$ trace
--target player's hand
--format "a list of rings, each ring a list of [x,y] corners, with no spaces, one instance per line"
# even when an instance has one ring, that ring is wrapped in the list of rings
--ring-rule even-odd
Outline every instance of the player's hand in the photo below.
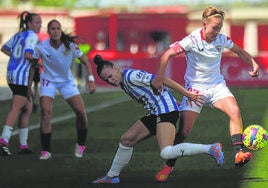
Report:
[[[96,87],[95,82],[91,81],[88,81],[87,83],[90,95],[91,94],[92,94],[96,91]]]
[[[151,84],[152,89],[155,95],[158,95],[162,92],[163,88],[163,82],[161,78],[160,80],[160,78],[156,76],[152,81]]]
[[[259,75],[259,67],[257,63],[253,63],[253,70],[249,71],[248,72],[251,77],[258,77]]]
[[[31,102],[33,95],[32,89],[30,88],[28,88],[27,93],[27,98],[29,102]]]
[[[204,95],[196,93],[190,92],[189,93],[188,97],[187,95],[188,99],[188,102],[190,106],[192,106],[192,102],[194,102],[197,106],[201,107],[204,103]]]

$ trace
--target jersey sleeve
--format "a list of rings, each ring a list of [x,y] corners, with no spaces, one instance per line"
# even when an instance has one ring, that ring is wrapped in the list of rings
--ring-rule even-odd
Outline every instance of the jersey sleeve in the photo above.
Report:
[[[35,46],[37,45],[38,41],[38,36],[34,33],[30,33],[26,40],[25,41],[25,52],[27,52],[31,54],[35,53],[34,52]]]
[[[35,47],[33,55],[34,60],[35,59],[39,59],[41,55],[41,53],[40,48],[42,44],[43,43],[39,44]]]
[[[234,45],[234,44],[230,37],[226,36],[225,35],[226,39],[225,44],[225,48],[231,49]]]
[[[83,52],[81,51],[76,43],[70,43],[70,48],[75,58],[80,58],[83,54]]]
[[[12,37],[3,45],[3,49],[5,49],[7,51],[11,52],[12,45],[14,40],[14,36]]]
[[[145,71],[139,70],[133,70],[130,74],[129,76],[130,82],[137,86],[150,86],[151,84],[152,79],[153,81],[154,75],[149,73]]]
[[[170,45],[170,49],[171,47],[176,53],[180,53],[182,50],[183,49],[185,51],[190,51],[193,45],[193,39],[192,41],[191,37],[187,36],[182,39],[183,40],[177,41],[175,42]]]

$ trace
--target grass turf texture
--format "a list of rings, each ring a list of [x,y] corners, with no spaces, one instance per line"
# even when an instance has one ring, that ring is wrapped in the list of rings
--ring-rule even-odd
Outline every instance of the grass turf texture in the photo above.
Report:
[[[166,187],[170,188],[181,187],[191,187],[208,188],[212,187],[221,188],[239,188],[264,188],[268,186],[268,179],[267,160],[268,146],[261,150],[253,152],[253,160],[245,166],[241,168],[234,167],[234,156],[229,133],[229,121],[225,114],[216,110],[206,106],[203,110],[190,135],[187,139],[187,142],[203,143],[210,143],[219,142],[223,143],[223,150],[225,153],[225,161],[222,168],[217,167],[214,159],[205,154],[188,157],[184,157],[177,160],[174,172],[170,177],[167,183],[161,184],[154,182],[153,178],[164,162],[159,156],[157,144],[155,137],[153,137],[136,145],[131,161],[123,170],[120,177],[121,183],[118,185],[95,185],[90,183],[97,178],[105,175],[109,169],[114,155],[117,148],[120,136],[140,117],[145,114],[145,110],[138,104],[130,100],[108,107],[103,107],[101,110],[96,108],[99,104],[105,104],[127,96],[122,92],[111,92],[107,93],[97,93],[93,95],[83,94],[83,98],[87,108],[95,108],[97,110],[88,113],[89,125],[89,131],[87,143],[87,149],[84,158],[80,159],[75,158],[73,154],[73,150],[76,140],[76,134],[74,124],[74,118],[58,121],[53,124],[52,143],[52,151],[53,159],[48,161],[39,161],[40,148],[39,129],[34,129],[29,132],[29,144],[36,152],[32,155],[19,156],[17,153],[18,145],[18,135],[13,136],[10,141],[10,149],[13,155],[9,157],[4,157],[0,156],[0,188],[27,188],[31,187],[40,188],[56,188],[109,187],[132,188],[136,187],[147,188],[153,187],[158,188]],[[237,99],[240,106],[244,123],[244,127],[250,124],[260,124],[268,129],[268,110],[267,99],[268,89],[253,89],[237,88],[232,90]],[[57,97],[54,102],[53,114],[53,118],[72,113],[70,108],[61,97]],[[10,101],[1,101],[0,116],[3,123],[9,108]],[[30,125],[38,124],[40,119],[39,112],[31,116]],[[179,100],[181,95],[175,94]]]

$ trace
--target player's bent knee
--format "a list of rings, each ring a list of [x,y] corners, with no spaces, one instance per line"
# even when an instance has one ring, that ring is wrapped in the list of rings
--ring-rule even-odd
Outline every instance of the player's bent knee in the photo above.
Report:
[[[169,159],[173,158],[171,155],[172,146],[167,146],[161,150],[160,155],[163,159]]]
[[[133,142],[130,141],[132,140],[127,137],[122,136],[120,140],[120,143],[123,145],[128,147],[132,147],[133,146]]]

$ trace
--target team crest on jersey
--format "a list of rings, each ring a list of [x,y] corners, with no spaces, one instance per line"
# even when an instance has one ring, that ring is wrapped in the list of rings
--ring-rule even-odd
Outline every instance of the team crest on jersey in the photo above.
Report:
[[[136,75],[136,77],[137,79],[141,79],[143,75],[143,73],[142,72],[138,72]]]
[[[216,46],[217,51],[220,52],[221,52],[221,46]]]

